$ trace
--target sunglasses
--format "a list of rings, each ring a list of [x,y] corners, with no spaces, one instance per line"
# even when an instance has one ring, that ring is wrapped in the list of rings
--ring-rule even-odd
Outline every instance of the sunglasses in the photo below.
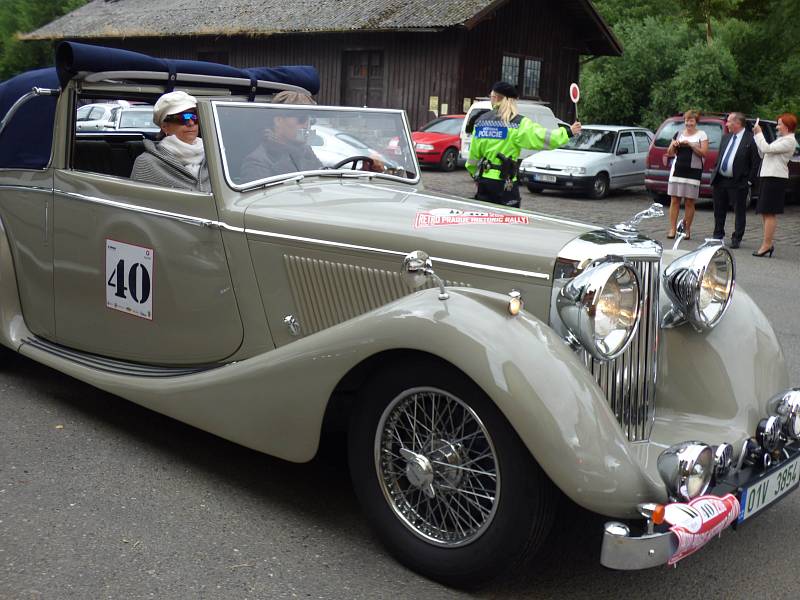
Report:
[[[198,119],[198,115],[194,112],[185,112],[180,114],[170,115],[164,118],[164,122],[177,123],[187,126],[193,123],[197,123]]]

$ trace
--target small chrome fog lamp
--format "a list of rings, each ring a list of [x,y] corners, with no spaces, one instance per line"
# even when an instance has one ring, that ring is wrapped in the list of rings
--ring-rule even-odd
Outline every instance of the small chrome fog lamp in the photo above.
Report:
[[[714,472],[716,476],[721,476],[726,474],[730,469],[732,465],[733,447],[727,443],[723,443],[715,447],[714,454],[714,461],[715,465]]]
[[[621,354],[627,347],[637,327],[640,315],[640,287],[638,275],[632,266],[621,259],[610,259],[605,262],[595,263],[568,282],[561,290],[556,301],[556,307],[560,318],[568,330],[593,357],[600,360],[609,360]]]
[[[688,321],[697,332],[711,329],[719,322],[730,304],[734,288],[735,274],[735,262],[729,250],[717,244],[700,247],[695,251],[678,258],[665,268],[663,278],[664,288],[673,305],[662,321],[662,327],[675,327]]]
[[[769,412],[780,417],[783,423],[783,431],[786,436],[794,440],[800,439],[800,388],[794,388],[780,393],[775,396],[768,402]]]
[[[772,452],[780,447],[781,441],[781,422],[779,417],[775,416],[771,416],[758,422],[756,432],[756,439],[763,449],[767,452]]]
[[[661,453],[657,461],[658,470],[671,498],[686,501],[701,495],[708,489],[714,469],[714,454],[710,446],[701,442],[687,441],[670,447]]]

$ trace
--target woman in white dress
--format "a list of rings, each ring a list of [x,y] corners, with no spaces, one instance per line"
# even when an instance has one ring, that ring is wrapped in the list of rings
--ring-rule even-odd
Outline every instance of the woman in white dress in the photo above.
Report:
[[[703,168],[703,162],[708,150],[708,137],[705,131],[697,129],[698,112],[691,110],[684,112],[684,129],[675,135],[667,150],[667,157],[674,158],[668,182],[668,194],[671,198],[669,214],[670,218],[670,228],[666,237],[671,239],[675,237],[682,198],[684,202],[685,212],[685,225],[686,239],[691,239],[691,227],[695,213],[695,200],[698,199]]]

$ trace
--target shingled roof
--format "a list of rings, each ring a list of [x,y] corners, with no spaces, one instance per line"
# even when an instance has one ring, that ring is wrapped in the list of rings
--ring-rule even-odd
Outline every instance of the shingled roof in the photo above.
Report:
[[[407,30],[436,30],[456,26],[473,27],[487,14],[505,4],[507,0],[198,0],[93,0],[87,4],[39,29],[21,36],[24,40],[95,39],[151,37],[175,37],[213,35],[248,35],[259,36],[284,33]],[[584,20],[602,23],[600,35],[607,53],[620,54],[620,45],[588,0],[571,0],[566,4],[578,4]]]

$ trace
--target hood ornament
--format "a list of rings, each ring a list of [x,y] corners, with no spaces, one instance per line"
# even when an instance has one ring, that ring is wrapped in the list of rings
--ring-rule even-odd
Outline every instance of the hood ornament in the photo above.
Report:
[[[664,217],[665,213],[661,204],[657,203],[653,203],[646,209],[639,212],[626,222],[619,223],[612,228],[613,231],[619,232],[625,234],[629,234],[638,232],[638,225],[642,220],[660,217]]]

